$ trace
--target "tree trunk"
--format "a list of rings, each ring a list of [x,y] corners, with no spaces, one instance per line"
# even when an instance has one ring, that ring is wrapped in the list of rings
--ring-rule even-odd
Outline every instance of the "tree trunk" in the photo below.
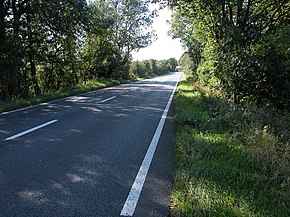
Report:
[[[5,20],[6,12],[4,4],[4,0],[0,0],[0,44],[1,46],[4,45],[5,41]]]
[[[5,79],[7,71],[5,66],[6,58],[5,58],[7,55],[6,46],[5,27],[5,20],[6,12],[4,2],[4,0],[0,0],[0,57],[1,55],[0,64],[0,99],[3,100],[7,97],[7,93],[8,89],[7,84],[7,80]]]
[[[41,93],[41,92],[36,76],[36,67],[34,62],[32,58],[30,58],[31,75],[32,77],[33,87],[36,95],[40,95]]]

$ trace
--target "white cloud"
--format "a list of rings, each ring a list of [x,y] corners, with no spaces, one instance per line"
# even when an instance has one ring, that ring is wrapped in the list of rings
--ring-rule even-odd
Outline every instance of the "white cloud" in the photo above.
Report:
[[[168,20],[170,20],[171,12],[169,9],[165,8],[165,9],[159,11],[159,16],[154,20],[153,27],[157,34],[158,38],[155,42],[152,43],[149,47],[141,49],[137,52],[134,51],[132,52],[133,60],[156,59],[159,60],[165,59],[168,59],[172,57],[176,58],[178,60],[184,52],[182,48],[181,44],[178,39],[173,40],[170,35],[169,37],[168,34],[169,29],[170,31],[170,25],[165,22]]]

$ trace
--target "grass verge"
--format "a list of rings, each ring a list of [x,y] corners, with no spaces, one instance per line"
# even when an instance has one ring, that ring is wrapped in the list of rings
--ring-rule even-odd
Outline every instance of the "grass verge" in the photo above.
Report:
[[[175,170],[174,175],[175,181],[172,196],[172,216],[192,216],[196,217],[213,216],[224,216],[228,217],[235,216],[268,217],[272,216],[283,217],[290,216],[290,150],[289,141],[290,117],[289,113],[279,113],[275,111],[247,109],[234,109],[219,95],[193,82],[187,81],[182,81],[174,101],[175,111],[176,137],[175,141],[176,149]]]
[[[124,83],[128,83],[135,80],[131,79],[133,80],[108,80],[90,81],[85,84],[79,85],[75,87],[68,89],[36,96],[30,98],[24,99],[17,99],[9,101],[0,101],[0,113],[12,110],[30,106],[46,102],[71,96],[103,88],[118,85]]]

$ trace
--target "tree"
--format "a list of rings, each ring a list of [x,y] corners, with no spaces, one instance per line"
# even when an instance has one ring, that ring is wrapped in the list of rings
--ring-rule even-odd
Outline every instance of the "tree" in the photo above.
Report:
[[[96,77],[104,77],[108,78],[112,77],[117,78],[127,78],[129,71],[129,63],[131,60],[130,52],[149,45],[154,35],[152,31],[149,30],[156,12],[149,11],[149,1],[133,0],[129,1],[121,0],[115,0],[105,1],[99,0],[89,3],[89,18],[88,27],[85,39],[85,43],[83,52],[84,64],[84,69],[90,74],[89,78]]]
[[[193,76],[195,72],[198,65],[195,65],[195,63],[189,52],[184,52],[182,56],[180,57],[179,62],[180,66],[182,67],[182,71],[186,74],[188,75],[192,75]]]
[[[131,59],[130,52],[149,45],[155,34],[150,29],[156,11],[149,10],[149,3],[155,0],[142,0],[97,0],[87,4],[85,0],[0,0],[0,100],[10,100],[38,95],[44,93],[73,87],[90,79],[107,78],[127,78]]]
[[[178,61],[174,58],[169,58],[167,61],[168,68],[169,72],[175,72],[176,70],[177,65],[178,67]]]
[[[178,64],[178,62],[175,58],[171,58],[167,60],[154,60],[154,59],[139,61],[135,61],[130,64],[130,74],[131,76],[142,77],[147,77],[165,74],[169,72],[174,72]]]
[[[253,0],[246,1],[242,0],[235,1],[231,0],[225,1],[173,1],[173,5],[176,9],[176,15],[173,22],[173,34],[177,37],[182,37],[184,45],[188,47],[189,51],[197,55],[199,50],[191,47],[197,48],[201,41],[202,54],[201,55],[202,59],[199,63],[198,73],[204,75],[210,72],[209,76],[203,76],[210,81],[212,76],[218,78],[223,89],[233,99],[235,104],[246,103],[254,103],[259,106],[268,105],[272,105],[281,109],[289,108],[289,98],[285,94],[289,88],[289,61],[287,56],[278,51],[275,47],[280,46],[285,36],[279,38],[277,35],[284,35],[287,33],[282,29],[289,28],[290,6],[288,1],[269,0],[265,1]],[[177,24],[180,19],[185,19],[185,29],[180,31],[185,33],[185,37],[181,34]],[[279,57],[279,66],[284,66],[281,68],[276,65],[277,59],[272,57]],[[277,67],[271,67],[264,60],[266,60]],[[269,36],[275,42],[270,44]],[[271,49],[266,48],[270,45]]]
[[[26,7],[29,2],[28,0],[19,1],[13,0],[8,1],[2,0],[0,3],[0,58],[1,56],[0,65],[0,99],[9,99],[16,95],[18,95],[21,90],[20,83],[23,83],[21,79],[23,77],[22,74],[23,62],[22,64],[23,51],[22,53],[23,47],[21,43],[22,27],[21,29],[24,16],[27,12]]]
[[[7,0],[5,1],[0,1],[0,31],[1,37],[0,54],[1,58],[0,63],[0,99],[8,99],[20,97],[26,97],[30,94],[40,95],[42,86],[44,91],[51,89],[59,89],[75,85],[78,81],[76,62],[76,56],[78,47],[78,36],[79,30],[82,25],[82,18],[85,11],[85,0],[62,0],[58,1],[38,0]]]
[[[95,1],[90,3],[88,7],[88,16],[89,18],[86,27],[85,41],[84,46],[82,52],[82,61],[83,59],[82,68],[82,78],[85,82],[89,79],[95,79],[99,77],[103,77],[107,78],[111,77],[115,66],[113,62],[118,60],[119,52],[118,48],[114,44],[111,39],[113,32],[112,28],[116,21],[116,12],[114,8],[109,4],[104,1]],[[115,60],[112,58],[115,57]]]
[[[202,34],[204,33],[198,26],[198,22],[197,24],[193,17],[191,17],[190,14],[187,14],[186,11],[181,8],[176,8],[172,15],[171,26],[172,27],[169,33],[173,38],[179,38],[182,44],[186,47],[188,51],[187,52],[195,62],[195,65],[198,66],[201,60],[201,56],[206,38],[206,36]]]
[[[150,1],[146,0],[109,0],[110,4],[112,4],[116,11],[116,22],[113,27],[114,34],[112,39],[119,49],[124,54],[123,58],[126,62],[128,58],[131,51],[146,47],[151,44],[152,40],[156,37],[154,32],[151,28],[153,21],[154,17],[157,15],[155,10],[151,11],[149,8]]]

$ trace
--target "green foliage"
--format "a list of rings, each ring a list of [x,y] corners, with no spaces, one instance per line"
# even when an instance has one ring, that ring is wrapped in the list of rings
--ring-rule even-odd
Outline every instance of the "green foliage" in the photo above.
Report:
[[[107,4],[112,5],[116,13],[115,17],[116,21],[112,28],[113,32],[112,39],[116,45],[124,54],[126,59],[131,51],[146,47],[151,44],[152,40],[154,40],[156,36],[154,32],[151,28],[153,21],[157,14],[155,10],[151,11],[149,8],[150,1],[146,0],[111,0]]]
[[[87,15],[91,18],[89,21],[87,26],[88,30],[85,40],[84,47],[81,54],[83,62],[82,67],[81,76],[83,81],[86,82],[87,80],[96,79],[99,77],[104,78],[108,78],[112,77],[113,70],[118,66],[118,62],[120,62],[120,52],[116,46],[111,42],[112,28],[116,21],[114,8],[102,1],[96,1],[90,4],[88,8],[89,14]]]
[[[185,9],[184,11],[182,7],[175,8],[173,12],[171,23],[172,28],[169,32],[172,37],[175,38],[179,38],[182,44],[188,49],[188,53],[192,59],[193,63],[194,66],[197,67],[201,60],[201,56],[203,48],[203,45],[205,37],[203,37],[203,33],[200,29],[199,24],[193,19],[195,18],[188,15],[186,10]]]
[[[167,60],[153,60],[153,59],[141,61],[133,61],[130,66],[130,75],[133,77],[148,77],[152,76],[165,74],[169,72],[173,72],[175,71],[178,64],[177,60],[175,58],[171,58]]]
[[[150,28],[157,11],[149,10],[149,0],[136,0],[132,1],[116,0],[105,1],[101,0],[90,1],[89,5],[85,0],[20,0],[0,1],[0,100],[8,101],[20,98],[27,98],[47,93],[71,88],[93,79],[109,78],[122,79],[128,78],[131,59],[130,52],[148,46],[154,38],[154,33]]]
[[[275,32],[264,36],[247,51],[242,50],[240,49],[234,50],[229,54],[223,53],[221,59],[224,65],[220,66],[222,72],[218,76],[222,81],[222,85],[227,92],[235,95],[237,103],[241,103],[245,104],[252,103],[260,107],[265,105],[275,107],[281,110],[285,109],[290,110],[289,97],[290,86],[289,55],[286,50],[290,47],[290,45],[286,37],[289,36],[289,28],[287,27],[276,28]]]
[[[290,155],[289,144],[290,140],[289,131],[290,126],[289,119],[289,113],[263,109],[257,110],[249,106],[247,109],[233,109],[224,97],[217,92],[192,81],[181,83],[174,101],[175,109],[175,121],[177,133],[175,141],[176,149],[175,183],[172,195],[172,207],[174,216],[265,216],[289,216],[290,187],[289,182]]]
[[[173,17],[171,34],[175,37],[181,38],[181,40],[191,54],[195,58],[194,62],[198,64],[197,74],[202,82],[213,86],[219,85],[224,90],[228,97],[233,100],[234,104],[242,104],[246,106],[250,104],[254,104],[259,107],[266,106],[274,107],[280,110],[290,110],[289,87],[289,28],[290,6],[288,1],[279,1],[275,0],[261,1],[245,1],[241,0],[235,1],[173,1],[172,6],[175,12]]]
[[[203,51],[203,58],[199,64],[197,69],[196,72],[198,79],[203,85],[206,85],[212,88],[219,89],[220,87],[220,81],[216,75],[218,74],[218,65],[217,58],[218,54],[215,46],[211,43],[206,46],[205,47]]]
[[[1,44],[10,46],[8,50],[3,45],[0,49],[1,56],[8,57],[1,60],[0,68],[1,74],[0,99],[6,99],[7,100],[20,97],[26,97],[53,89],[56,90],[73,86],[78,84],[76,59],[78,38],[77,35],[82,25],[82,12],[84,11],[85,5],[83,1],[71,1],[67,0],[57,1],[17,1],[5,1],[0,4]],[[38,72],[39,68],[46,69]],[[46,78],[40,82],[40,78]]]
[[[192,57],[191,56],[189,52],[187,52],[183,53],[183,54],[179,60],[179,63],[182,68],[182,72],[186,74],[187,75],[191,75],[192,77],[195,73],[195,71],[198,65],[195,64]]]

